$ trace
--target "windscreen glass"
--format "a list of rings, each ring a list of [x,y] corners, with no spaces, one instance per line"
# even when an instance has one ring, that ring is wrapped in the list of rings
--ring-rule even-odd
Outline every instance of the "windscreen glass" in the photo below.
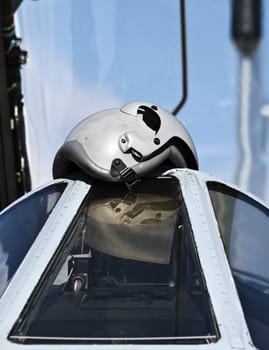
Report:
[[[241,193],[222,184],[215,182],[209,182],[208,185],[210,196],[226,252],[232,271],[248,325],[253,341],[258,348],[263,350],[268,349],[269,345],[269,281],[268,258],[269,234],[268,230],[269,224],[269,211],[260,204]]]
[[[56,184],[51,185],[27,197],[11,207],[0,216],[0,296],[1,296],[22,261],[42,228],[48,217],[67,185],[63,183]]]
[[[147,344],[206,343],[216,341],[218,336],[213,313],[194,243],[188,218],[176,179],[164,178],[163,179],[143,180],[130,192],[124,184],[95,184],[79,216],[70,230],[38,286],[14,327],[9,337],[12,341],[26,343],[66,343]]]

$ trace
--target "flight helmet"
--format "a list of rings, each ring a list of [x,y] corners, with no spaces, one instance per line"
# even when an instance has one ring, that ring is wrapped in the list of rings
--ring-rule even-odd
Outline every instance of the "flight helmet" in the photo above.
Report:
[[[196,150],[192,140],[185,127],[172,114],[160,107],[146,102],[132,102],[119,109],[110,109],[95,113],[82,121],[72,130],[55,156],[53,167],[53,178],[65,177],[78,168],[92,177],[106,181],[118,182],[122,181],[131,185],[140,178],[156,170],[165,164],[165,169],[177,168],[185,168],[198,169],[198,160]]]

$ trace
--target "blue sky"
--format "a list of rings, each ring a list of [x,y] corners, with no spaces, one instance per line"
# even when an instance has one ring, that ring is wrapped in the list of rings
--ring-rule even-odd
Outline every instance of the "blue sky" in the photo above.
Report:
[[[50,180],[53,156],[69,131],[76,123],[88,115],[98,110],[110,107],[118,107],[127,102],[139,99],[152,101],[171,111],[181,98],[182,94],[181,86],[182,70],[180,51],[179,5],[177,0],[127,0],[123,1],[117,0],[57,0],[35,1],[25,0],[19,10],[17,20],[20,35],[23,39],[23,47],[29,51],[29,63],[23,68],[28,140],[34,187]],[[200,169],[230,182],[235,182],[238,159],[238,133],[237,129],[239,88],[240,75],[239,70],[240,58],[230,38],[230,0],[186,0],[188,71],[188,100],[177,116],[188,129],[195,142],[200,160]],[[260,63],[261,76],[259,84],[261,88],[260,105],[268,102],[268,84],[265,77],[269,75],[266,59],[268,55],[268,30],[266,26],[269,4],[264,4],[264,38],[257,59]],[[264,157],[266,164],[269,154],[265,153]],[[260,195],[267,199],[268,194]]]

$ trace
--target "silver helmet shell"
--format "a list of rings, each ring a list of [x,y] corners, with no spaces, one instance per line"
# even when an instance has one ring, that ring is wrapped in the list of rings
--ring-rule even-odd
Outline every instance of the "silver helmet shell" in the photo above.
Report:
[[[157,169],[161,164],[169,162],[170,168],[174,167],[198,169],[198,160],[196,150],[190,135],[182,124],[177,120],[175,116],[158,106],[145,102],[135,102],[125,105],[120,109],[109,109],[93,114],[82,121],[72,130],[55,156],[53,167],[53,178],[65,177],[78,168],[90,176],[106,181],[121,181],[132,182],[134,178],[142,177]]]

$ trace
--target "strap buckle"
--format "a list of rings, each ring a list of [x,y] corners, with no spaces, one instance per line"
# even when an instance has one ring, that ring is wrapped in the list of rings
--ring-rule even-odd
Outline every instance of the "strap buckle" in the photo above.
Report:
[[[131,189],[134,185],[140,181],[135,171],[131,168],[127,167],[125,163],[121,160],[121,159],[117,158],[112,161],[110,172],[110,173],[112,177],[117,177],[119,176],[122,181],[126,184],[129,189]]]

